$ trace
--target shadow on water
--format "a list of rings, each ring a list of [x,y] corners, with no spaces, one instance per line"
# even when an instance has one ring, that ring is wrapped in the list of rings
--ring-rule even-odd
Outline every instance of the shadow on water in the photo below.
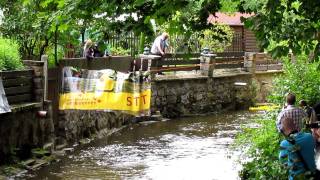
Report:
[[[240,167],[235,161],[239,150],[231,150],[229,145],[233,143],[235,135],[240,129],[240,124],[246,124],[254,114],[243,112],[230,112],[232,113],[200,117],[184,118],[161,122],[136,124],[125,128],[118,132],[108,137],[93,142],[89,144],[76,149],[73,153],[62,159],[58,162],[43,168],[32,174],[30,179],[166,179],[238,179],[237,173]]]

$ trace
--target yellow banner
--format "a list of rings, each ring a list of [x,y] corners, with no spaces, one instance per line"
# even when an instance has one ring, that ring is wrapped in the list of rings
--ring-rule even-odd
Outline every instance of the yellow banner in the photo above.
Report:
[[[112,70],[101,70],[97,71],[89,70],[82,70],[78,73],[76,69],[70,67],[66,67],[63,69],[64,75],[62,87],[62,93],[60,94],[59,107],[60,110],[69,110],[73,109],[82,110],[99,110],[122,111],[127,113],[137,115],[146,114],[150,111],[151,91],[151,85],[148,73],[142,74],[133,74],[116,72]]]
[[[98,96],[94,93],[80,93],[82,92],[74,93],[68,93],[60,95],[60,102],[59,102],[61,110],[69,109],[92,110],[103,110],[107,109],[114,110],[118,110],[138,112],[144,110],[150,110],[150,104],[151,90],[147,90],[140,93],[122,93],[104,92]]]

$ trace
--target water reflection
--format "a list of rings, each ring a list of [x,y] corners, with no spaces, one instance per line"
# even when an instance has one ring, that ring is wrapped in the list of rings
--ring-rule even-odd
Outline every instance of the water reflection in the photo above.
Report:
[[[232,144],[235,134],[239,131],[240,125],[245,123],[253,115],[246,112],[237,112],[226,115],[216,115],[204,117],[185,118],[163,122],[158,122],[150,124],[138,124],[128,127],[109,137],[94,142],[77,150],[71,155],[57,163],[42,169],[35,173],[33,179],[162,179],[224,179],[238,179],[237,171],[241,168],[235,163],[236,155],[236,151],[230,149],[230,144]]]

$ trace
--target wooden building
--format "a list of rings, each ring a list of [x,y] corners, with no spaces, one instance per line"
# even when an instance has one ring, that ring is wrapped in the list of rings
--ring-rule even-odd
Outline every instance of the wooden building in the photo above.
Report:
[[[220,23],[229,25],[234,31],[234,35],[232,45],[226,48],[225,52],[259,52],[261,51],[258,44],[255,36],[253,32],[250,30],[244,27],[244,25],[241,21],[240,17],[249,17],[253,15],[249,14],[244,14],[237,12],[232,14],[219,13],[219,12],[214,14],[216,15],[210,15],[208,19],[209,22],[214,23]]]

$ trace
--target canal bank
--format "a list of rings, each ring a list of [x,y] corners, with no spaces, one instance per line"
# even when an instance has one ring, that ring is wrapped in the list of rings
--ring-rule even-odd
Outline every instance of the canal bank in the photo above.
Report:
[[[74,152],[69,153],[58,161],[37,171],[20,178],[39,179],[127,179],[236,179],[238,176],[238,172],[241,167],[234,161],[238,158],[239,150],[230,148],[236,133],[240,131],[240,124],[244,124],[248,123],[254,114],[243,111],[215,115],[181,118],[163,122],[144,122],[131,125],[107,137],[97,140],[95,140],[88,144],[76,147]]]
[[[255,98],[256,87],[254,81],[257,76],[250,72],[246,72],[234,69],[231,73],[230,69],[226,74],[219,74],[217,70],[211,76],[205,76],[196,72],[191,72],[180,76],[175,74],[171,75],[159,76],[152,80],[151,85],[152,90],[151,101],[151,114],[155,114],[158,120],[161,116],[171,118],[177,118],[186,116],[231,111],[238,109],[245,109],[252,104]],[[32,122],[35,128],[31,128],[23,121],[18,121],[19,124],[13,128],[10,126],[2,126],[7,129],[8,133],[4,133],[2,147],[7,149],[3,157],[9,157],[17,151],[25,152],[29,157],[36,154],[32,154],[35,148],[35,153],[44,150],[46,155],[60,150],[67,151],[72,144],[85,142],[88,139],[100,138],[111,133],[116,129],[132,123],[139,122],[139,118],[119,112],[113,112],[102,110],[66,110],[50,111],[51,108],[55,109],[54,101],[48,110],[47,117],[37,121],[33,117],[24,116]],[[45,137],[40,139],[49,139],[50,141],[39,141],[36,134],[40,130],[48,134],[50,138]],[[18,112],[11,115],[16,117],[25,115],[24,112]],[[141,118],[143,120],[150,120],[149,115]],[[10,118],[6,118],[4,122],[9,122]],[[16,136],[10,136],[10,134],[19,134]],[[26,155],[22,160],[28,160]],[[24,139],[32,140],[30,143]],[[35,111],[36,114],[41,111]],[[19,137],[24,136],[25,139]],[[47,110],[43,107],[42,110]],[[33,131],[26,131],[31,129]]]

